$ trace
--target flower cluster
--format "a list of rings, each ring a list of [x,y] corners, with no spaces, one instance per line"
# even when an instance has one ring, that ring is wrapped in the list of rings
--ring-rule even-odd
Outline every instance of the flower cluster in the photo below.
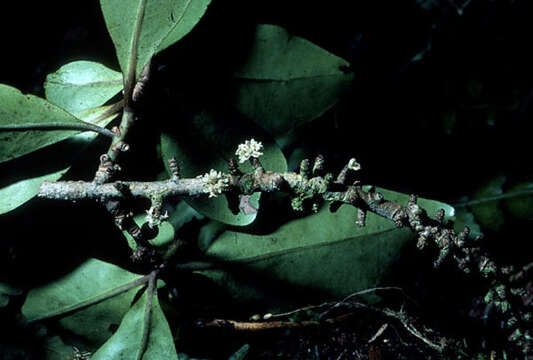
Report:
[[[239,163],[243,163],[251,158],[257,158],[264,154],[260,151],[264,148],[261,142],[258,142],[253,139],[250,140],[246,140],[244,144],[240,144],[235,154],[239,157]]]
[[[228,187],[229,179],[222,174],[222,173],[212,169],[210,171],[202,176],[198,176],[200,177],[204,183],[204,188],[206,188],[209,193],[209,197],[215,197],[222,193],[225,188]]]
[[[145,222],[146,220],[151,229],[158,226],[163,222],[169,218],[168,212],[166,210],[164,214],[161,213],[159,208],[155,206],[151,206],[149,210],[146,211],[147,214],[145,218]]]
[[[348,169],[352,170],[353,171],[359,171],[361,168],[360,164],[357,162],[355,158],[351,158],[353,159],[350,159],[348,165]]]

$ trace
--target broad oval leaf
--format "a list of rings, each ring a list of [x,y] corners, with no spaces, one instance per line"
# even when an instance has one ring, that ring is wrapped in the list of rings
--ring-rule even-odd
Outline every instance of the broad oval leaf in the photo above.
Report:
[[[353,75],[344,73],[341,69],[349,66],[349,63],[306,40],[290,34],[287,30],[275,25],[258,25],[255,31],[253,44],[248,59],[234,74],[236,82],[235,102],[238,109],[273,135],[280,135],[320,116],[337,103],[342,92],[353,79]]]
[[[183,177],[193,177],[204,174],[212,169],[225,172],[228,168],[228,160],[234,156],[238,145],[251,138],[262,142],[264,149],[260,160],[266,170],[271,171],[282,172],[287,170],[286,161],[280,149],[270,137],[258,127],[233,113],[227,112],[218,112],[205,110],[197,114],[183,123],[176,133],[167,132],[162,134],[161,139],[162,157],[167,167],[169,158],[175,157],[180,165]],[[250,224],[255,218],[258,211],[248,211],[240,209],[238,214],[233,214],[229,207],[227,197],[222,195],[215,198],[199,198],[186,200],[193,208],[203,215],[215,220],[228,224],[242,226]],[[255,193],[251,197],[243,199],[249,202],[249,209],[258,208],[260,193]],[[240,165],[242,171],[251,172],[253,168],[246,162]]]
[[[44,84],[45,93],[48,100],[71,113],[76,114],[84,110],[100,106],[117,94],[122,89],[123,85],[122,74],[112,70],[99,63],[88,61],[74,61],[63,66],[57,71],[48,75]]]
[[[157,360],[178,359],[172,334],[167,321],[158,301],[157,293],[153,296],[151,306],[151,319],[148,325],[145,316],[146,309],[148,305],[148,295],[146,291],[142,296],[126,314],[116,332],[91,358],[93,360]],[[142,344],[143,330],[146,326],[150,326],[148,341],[146,345],[146,349],[142,355]]]
[[[103,300],[101,300],[143,276],[135,274],[96,259],[90,259],[70,273],[56,281],[30,291],[22,308],[23,315],[30,321],[35,321],[53,317],[58,319],[59,325],[75,334],[84,338],[93,346],[99,346],[112,335],[110,325],[119,324],[122,316],[129,308],[135,296],[136,287],[127,291]]]
[[[131,46],[136,32],[139,32],[136,66],[136,74],[138,75],[154,54],[163,50],[184,37],[198,22],[205,12],[211,0],[99,0],[108,30],[114,43],[120,67],[125,75],[130,65],[132,50]]]
[[[0,172],[2,176],[0,180],[0,214],[6,213],[25,203],[36,195],[43,181],[55,181],[59,179],[66,173],[77,156],[96,138],[97,134],[92,132],[84,132],[46,148],[12,161],[0,164]],[[109,106],[81,111],[79,115],[85,122],[91,122],[103,127],[107,125],[113,118],[113,116],[105,118],[98,122],[92,121],[109,110]]]
[[[258,235],[229,230],[222,233],[206,251],[205,255],[222,264],[219,268],[200,272],[225,288],[233,298],[246,302],[269,298],[268,307],[283,307],[282,300],[287,293],[280,294],[276,293],[278,287],[297,294],[303,291],[308,294],[321,294],[329,297],[340,298],[357,291],[375,287],[386,274],[405,246],[417,238],[409,229],[399,229],[390,221],[372,213],[368,213],[365,227],[361,228],[356,225],[356,208],[344,205],[333,214],[326,205],[316,214],[285,223],[272,233],[264,235]],[[454,209],[446,204],[434,200],[419,199],[419,204],[433,216],[440,208],[444,209],[448,218],[454,215]],[[405,205],[410,196],[381,189],[377,189],[389,200],[396,201]],[[256,285],[266,279],[266,286]],[[290,306],[295,304],[284,304]]]
[[[29,131],[9,131],[1,130],[1,126],[35,125],[49,125],[54,123],[65,124],[83,124],[83,122],[73,115],[61,108],[47,101],[36,96],[22,94],[18,89],[8,86],[0,84],[0,163],[16,158],[55,143],[81,132],[79,130]]]

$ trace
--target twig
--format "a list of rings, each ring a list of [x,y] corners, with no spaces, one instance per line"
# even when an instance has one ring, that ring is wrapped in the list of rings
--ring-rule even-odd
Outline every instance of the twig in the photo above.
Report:
[[[388,309],[382,309],[381,312],[386,315],[393,318],[397,319],[407,331],[433,349],[439,352],[443,352],[443,346],[436,344],[425,337],[412,325],[405,319],[405,316],[400,315],[397,313]]]
[[[403,289],[399,287],[376,287],[368,289],[367,289],[356,292],[347,296],[334,306],[338,306],[345,303],[349,300],[357,296],[365,295],[366,294],[373,293],[377,291],[383,291],[396,290],[402,292],[403,295],[406,296]]]
[[[327,307],[331,307],[325,312],[321,314],[321,318],[325,317],[329,311],[340,306],[340,305],[344,304],[349,300],[355,297],[378,291],[385,290],[400,290],[403,294],[403,289],[396,287],[377,287],[363,290],[350,294],[343,299],[337,302],[325,302],[321,304],[317,305],[312,305],[296,309],[285,313],[273,314],[272,317],[273,318],[285,317],[291,315],[304,311],[322,308]]]
[[[342,351],[339,355],[336,360],[338,360],[342,359],[342,358],[347,352],[346,348],[345,350]]]
[[[308,320],[299,322],[289,321],[256,322],[241,322],[233,320],[217,319],[207,322],[200,321],[196,323],[198,327],[215,328],[221,328],[228,329],[239,332],[250,332],[270,330],[275,330],[293,328],[299,328],[318,327],[322,325],[331,325],[346,321],[354,317],[356,313],[349,313],[321,321]]]
[[[106,154],[103,154],[100,159],[100,165],[96,173],[92,183],[97,186],[102,185],[109,182],[114,174],[120,169],[116,161],[121,153],[129,150],[129,146],[126,142],[127,135],[135,120],[136,116],[134,109],[134,104],[140,96],[142,89],[147,81],[151,63],[150,60],[143,70],[144,75],[137,88],[136,83],[136,71],[139,40],[143,18],[147,0],[141,0],[137,9],[137,15],[134,26],[134,31],[130,49],[130,54],[124,76],[124,97],[123,104],[124,108],[121,121],[119,127],[114,128],[115,136],[112,141]],[[139,228],[132,218],[132,214],[128,211],[124,211],[121,207],[120,199],[115,199],[111,200],[102,196],[97,200],[105,203],[110,213],[114,216],[116,225],[120,228],[125,220],[130,224],[126,227],[126,231],[135,239],[137,246],[132,255],[132,259],[138,261],[148,260],[148,262],[154,262],[156,252],[148,242],[150,235],[144,227]],[[122,199],[130,197],[130,191],[127,186],[122,183],[116,183],[112,185],[122,194]],[[149,200],[156,201],[156,196],[151,196]]]
[[[383,333],[388,327],[388,323],[386,323],[382,325],[375,334],[368,342],[369,344],[374,342],[377,338],[381,336]]]
[[[230,192],[234,194],[249,195],[255,192],[274,192],[283,191],[294,194],[292,205],[296,210],[301,210],[306,199],[313,201],[326,200],[339,204],[349,204],[364,212],[370,211],[392,221],[399,227],[408,227],[418,233],[419,239],[418,244],[419,248],[425,247],[428,242],[433,241],[440,250],[439,256],[435,263],[436,267],[440,265],[448,255],[453,254],[463,269],[469,270],[470,260],[467,254],[455,253],[454,247],[460,248],[464,243],[465,234],[457,234],[438,219],[430,219],[424,210],[417,205],[417,197],[412,195],[407,207],[385,200],[382,194],[371,190],[366,192],[357,181],[352,185],[346,186],[341,182],[346,181],[349,170],[355,171],[359,170],[359,165],[352,158],[338,176],[336,182],[332,183],[333,176],[329,174],[308,178],[307,172],[296,173],[292,172],[278,173],[266,171],[258,164],[252,173],[242,174],[231,173],[226,175],[213,170],[208,174],[195,178],[150,182],[121,182],[122,188],[127,188],[127,193],[118,190],[116,184],[101,184],[85,182],[71,182],[43,183],[38,194],[41,198],[68,200],[96,199],[103,200],[120,200],[128,197],[154,199],[162,202],[166,197],[207,195],[211,197]],[[362,224],[364,217],[358,216],[358,221]],[[113,163],[113,157],[108,158]],[[333,190],[339,188],[338,192]]]

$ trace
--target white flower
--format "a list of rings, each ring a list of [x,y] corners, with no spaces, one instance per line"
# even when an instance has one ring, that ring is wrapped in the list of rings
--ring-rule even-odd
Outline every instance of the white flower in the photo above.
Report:
[[[357,162],[355,158],[351,158],[353,159],[350,159],[348,165],[348,169],[349,169],[353,171],[357,171],[361,169],[361,167],[359,163]]]
[[[147,221],[150,228],[153,228],[160,225],[161,223],[169,218],[168,212],[167,211],[163,214],[158,214],[159,212],[160,211],[153,206],[148,210],[146,210],[147,216],[146,214],[145,221]]]
[[[253,157],[253,158],[257,158],[264,154],[260,151],[264,148],[261,142],[258,142],[253,139],[249,139],[251,140],[246,140],[244,144],[240,144],[235,154],[239,157],[239,162],[242,163]]]
[[[224,189],[228,186],[229,182],[228,178],[224,176],[221,172],[218,172],[212,168],[209,172],[200,177],[204,183],[204,187],[207,191],[209,193],[209,197],[215,197],[222,193]]]

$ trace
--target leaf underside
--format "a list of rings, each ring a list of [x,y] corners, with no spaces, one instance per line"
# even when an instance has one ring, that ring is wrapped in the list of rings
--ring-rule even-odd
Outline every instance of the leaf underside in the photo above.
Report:
[[[83,121],[59,107],[45,100],[35,96],[22,94],[18,89],[8,86],[0,84],[0,126],[37,125],[45,125],[53,123],[67,124],[83,124]],[[81,132],[76,130],[35,131],[0,131],[0,163],[16,158],[65,139]]]
[[[232,297],[245,302],[258,301],[266,298],[270,299],[269,307],[284,306],[289,307],[294,306],[291,302],[283,304],[283,297],[287,294],[276,294],[276,288],[291,289],[296,293],[321,294],[327,297],[339,298],[357,291],[377,286],[400,255],[403,248],[415,239],[414,233],[407,229],[399,229],[390,221],[374,214],[368,213],[365,228],[356,227],[356,208],[344,204],[337,212],[331,213],[327,206],[323,206],[319,213],[288,222],[272,233],[264,235],[257,235],[230,230],[223,232],[205,252],[207,256],[222,264],[219,269],[201,272],[225,288]],[[433,216],[439,208],[445,209],[448,218],[454,215],[454,208],[433,200],[419,199],[419,204]],[[387,199],[406,204],[410,196],[382,189],[378,189]]]
[[[77,156],[98,136],[94,132],[85,132],[72,136],[67,139],[14,160],[0,164],[0,172],[3,176],[0,180],[0,214],[6,213],[18,207],[31,199],[36,195],[41,184],[45,181],[57,181],[66,173]],[[78,115],[85,121],[90,122],[108,110],[109,106],[81,111]],[[107,117],[95,124],[105,127],[114,117]]]
[[[123,315],[129,308],[136,294],[138,287],[97,303],[97,299],[111,293],[115,290],[142,277],[113,265],[94,259],[90,259],[62,278],[30,291],[22,308],[23,315],[30,321],[35,321],[50,318],[57,318],[59,326],[85,339],[86,343],[94,347],[100,346],[104,342],[112,335],[112,324],[119,324]]]
[[[57,71],[48,75],[44,84],[45,94],[48,100],[71,113],[76,114],[84,110],[100,106],[117,94],[123,86],[122,74],[112,70],[99,63],[88,61],[74,61],[63,66]]]
[[[145,322],[145,314],[148,303],[148,295],[146,291],[142,296],[125,315],[117,331],[92,357],[93,360],[115,360],[162,359],[177,359],[177,355],[172,334],[164,314],[160,306],[157,294],[154,294],[151,305],[151,316],[150,325]],[[143,330],[146,326],[150,326],[149,336],[145,352],[141,355]]]
[[[101,7],[108,30],[114,43],[119,63],[123,73],[126,74],[132,63],[132,44],[136,31],[139,35],[136,61],[136,79],[152,56],[178,41],[190,32],[204,14],[211,0],[177,0],[173,1],[163,0],[100,0]],[[139,12],[143,12],[143,16],[139,17]]]
[[[278,136],[320,116],[337,103],[342,93],[353,79],[353,74],[347,74],[341,69],[348,68],[349,63],[305,39],[292,35],[282,28],[274,25],[257,25],[252,46],[247,60],[234,74],[236,82],[234,92],[236,107],[244,114],[255,121],[272,135]]]

